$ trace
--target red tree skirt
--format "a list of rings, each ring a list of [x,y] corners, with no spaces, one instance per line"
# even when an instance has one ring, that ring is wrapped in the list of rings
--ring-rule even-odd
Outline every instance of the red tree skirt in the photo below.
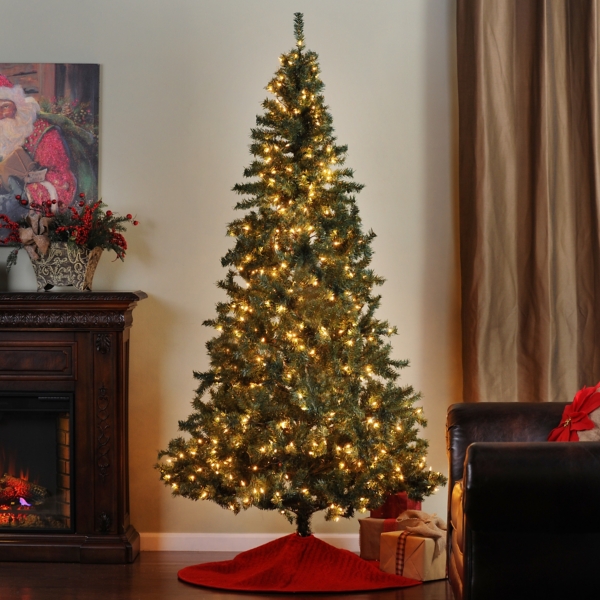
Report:
[[[233,560],[200,564],[187,567],[179,571],[178,576],[180,580],[196,585],[227,590],[294,593],[301,592],[347,592],[406,587],[422,583],[415,580],[382,572],[376,563],[365,561],[349,551],[336,548],[312,536],[306,537],[291,534],[237,555]]]

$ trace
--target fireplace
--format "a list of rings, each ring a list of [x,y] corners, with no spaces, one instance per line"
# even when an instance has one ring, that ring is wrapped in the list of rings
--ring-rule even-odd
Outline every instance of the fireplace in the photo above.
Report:
[[[72,486],[71,477],[73,457],[71,444],[72,430],[71,421],[73,398],[71,393],[0,393],[0,528],[14,532],[71,531],[73,522],[71,494]]]
[[[131,563],[139,553],[139,535],[130,522],[129,506],[128,441],[128,380],[130,333],[133,309],[146,295],[142,292],[88,292],[84,293],[0,293],[0,561],[48,561],[102,563]]]

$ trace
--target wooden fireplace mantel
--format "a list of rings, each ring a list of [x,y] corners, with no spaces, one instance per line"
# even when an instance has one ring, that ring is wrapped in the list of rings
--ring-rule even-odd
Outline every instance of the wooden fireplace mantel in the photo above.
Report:
[[[5,392],[68,392],[73,394],[73,495],[73,524],[71,532],[26,532],[0,528],[0,561],[45,561],[99,563],[126,563],[134,561],[139,552],[139,534],[130,522],[129,511],[128,444],[128,394],[129,340],[133,308],[148,295],[139,292],[0,293],[0,391]]]

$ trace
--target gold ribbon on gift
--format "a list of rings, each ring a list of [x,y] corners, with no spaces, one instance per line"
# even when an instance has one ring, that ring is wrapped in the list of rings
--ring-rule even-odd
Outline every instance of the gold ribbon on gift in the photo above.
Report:
[[[39,260],[40,255],[45,256],[48,252],[50,241],[48,233],[52,218],[43,216],[36,211],[30,210],[26,220],[30,225],[29,227],[21,227],[19,230],[20,241],[32,260]]]

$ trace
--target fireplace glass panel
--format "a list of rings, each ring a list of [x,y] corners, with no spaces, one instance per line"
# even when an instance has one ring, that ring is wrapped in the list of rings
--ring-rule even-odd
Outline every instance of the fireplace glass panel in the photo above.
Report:
[[[71,480],[72,464],[72,394],[0,393],[0,529],[18,532],[70,530],[72,525],[72,484]]]

